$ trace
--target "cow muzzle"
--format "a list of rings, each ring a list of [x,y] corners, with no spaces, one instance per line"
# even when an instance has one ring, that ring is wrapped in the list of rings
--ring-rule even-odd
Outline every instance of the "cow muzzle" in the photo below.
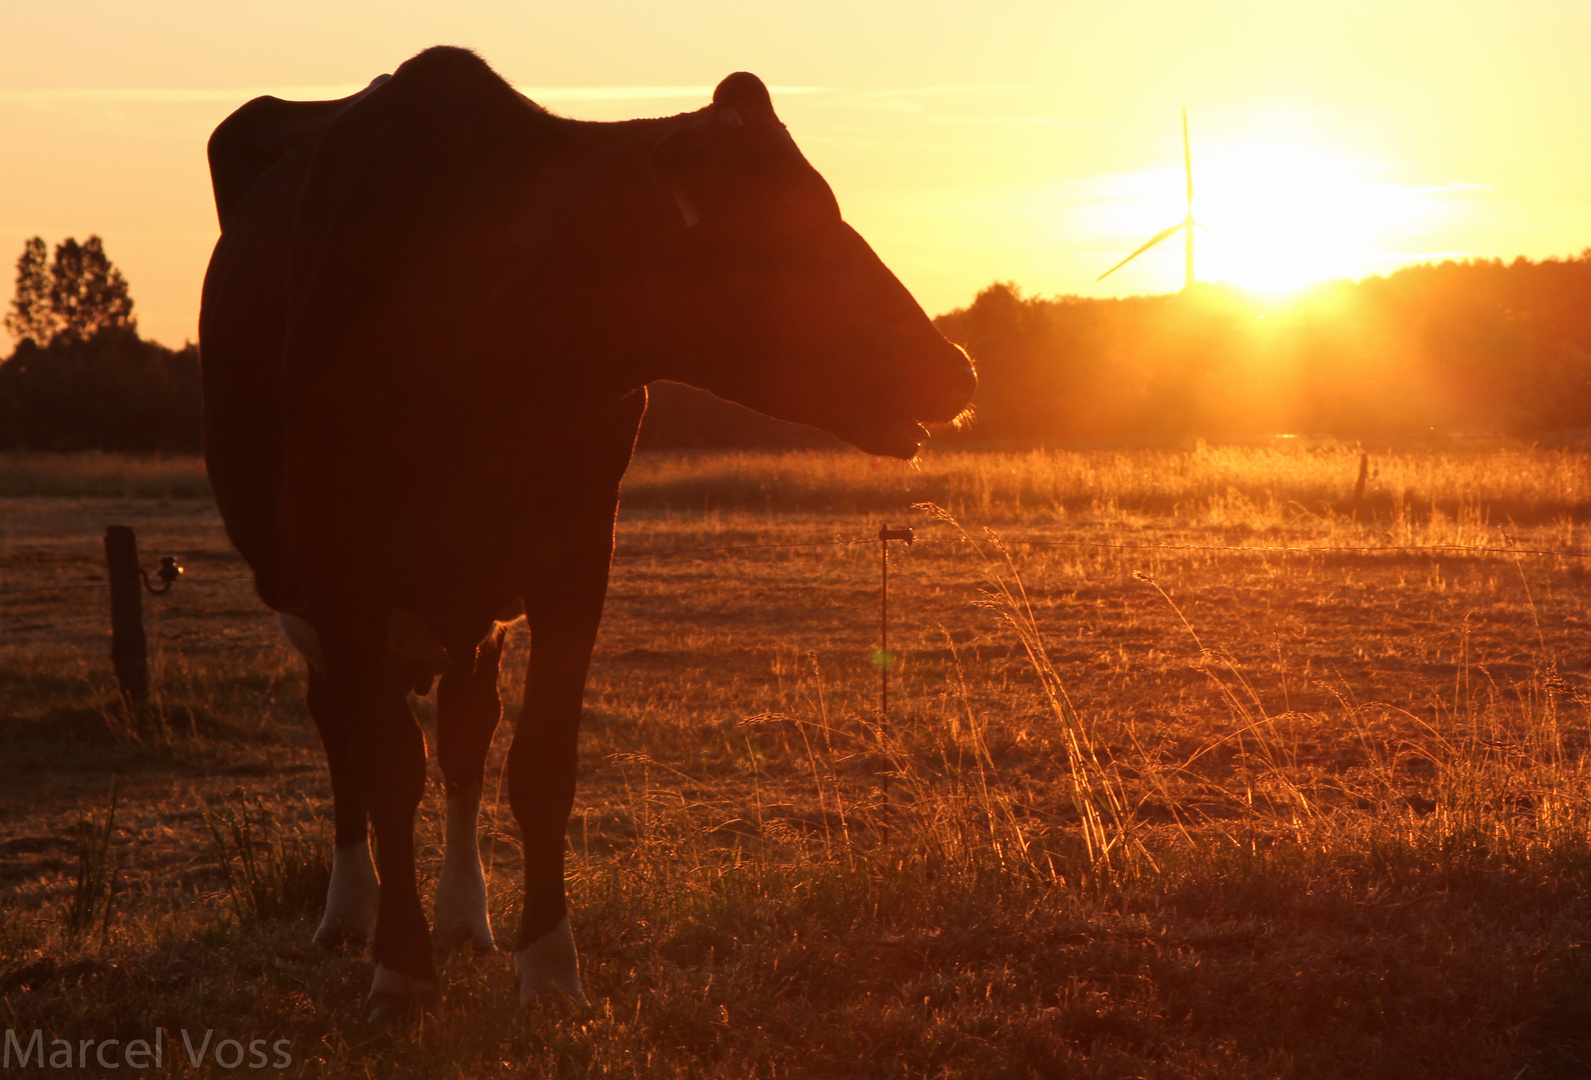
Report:
[[[947,341],[948,354],[940,366],[941,373],[937,379],[927,380],[931,385],[918,415],[923,420],[933,423],[946,423],[955,421],[969,407],[977,385],[977,376],[971,360],[962,348]]]
[[[906,459],[914,458],[929,435],[926,425],[953,423],[966,414],[977,384],[975,369],[966,354],[960,347],[941,339],[941,346],[930,365],[914,364],[909,375],[900,379],[892,408],[882,415],[875,414],[849,434],[841,433],[841,437],[867,452]]]

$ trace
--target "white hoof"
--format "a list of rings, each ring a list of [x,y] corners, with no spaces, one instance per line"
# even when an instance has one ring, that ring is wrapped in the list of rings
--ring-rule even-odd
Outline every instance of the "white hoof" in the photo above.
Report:
[[[425,979],[400,973],[378,963],[368,1000],[370,1022],[382,1026],[402,1025],[438,1012],[440,1007],[440,992],[438,986]]]
[[[590,1004],[582,990],[576,949],[568,919],[564,918],[555,928],[515,954],[517,980],[521,1005],[525,1006],[547,1002],[562,994],[582,1006]]]
[[[337,948],[350,944],[365,944],[374,937],[379,897],[379,882],[367,842],[334,849],[331,876],[323,919],[314,936],[316,943],[328,948]]]
[[[488,914],[485,880],[478,865],[460,867],[445,859],[437,889],[434,920],[436,941],[445,950],[468,948],[489,952],[495,950],[495,941]]]
[[[489,952],[496,948],[488,914],[486,886],[481,866],[477,840],[477,824],[481,791],[478,786],[450,793],[447,800],[445,850],[436,896],[434,917],[435,939],[444,950],[466,947]]]

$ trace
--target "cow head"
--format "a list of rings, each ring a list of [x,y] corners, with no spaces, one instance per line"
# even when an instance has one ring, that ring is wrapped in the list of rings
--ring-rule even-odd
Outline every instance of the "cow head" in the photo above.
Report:
[[[966,409],[976,381],[966,354],[940,336],[916,301],[857,233],[845,223],[830,187],[805,159],[775,114],[765,86],[753,74],[735,73],[719,84],[712,103],[658,143],[650,159],[661,213],[669,220],[652,284],[654,312],[667,338],[673,376],[769,415],[819,427],[868,452],[910,459],[927,435],[921,424],[952,421]]]

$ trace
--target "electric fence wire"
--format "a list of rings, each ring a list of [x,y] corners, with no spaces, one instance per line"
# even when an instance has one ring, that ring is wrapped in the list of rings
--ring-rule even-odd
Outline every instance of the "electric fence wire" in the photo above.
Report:
[[[915,536],[914,544],[967,544],[988,543],[1009,548],[1023,547],[1084,549],[1131,552],[1167,552],[1190,551],[1232,555],[1284,555],[1427,556],[1439,554],[1480,559],[1508,559],[1520,557],[1575,559],[1591,558],[1591,552],[1505,547],[1476,547],[1452,544],[1363,546],[1216,545],[1183,543],[1132,543],[1101,541],[1024,539],[992,535],[986,538],[935,536]],[[614,560],[656,559],[769,550],[847,547],[877,544],[877,537],[809,541],[726,545],[654,550],[616,549]],[[0,598],[86,589],[106,589],[104,580],[90,583],[20,588],[0,588]],[[192,577],[186,574],[180,580],[184,586],[201,586],[254,580],[249,574],[214,577]]]

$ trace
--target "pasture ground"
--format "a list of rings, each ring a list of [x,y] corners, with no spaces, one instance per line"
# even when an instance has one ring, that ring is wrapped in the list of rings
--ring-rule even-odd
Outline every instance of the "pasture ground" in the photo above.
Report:
[[[1354,503],[1358,452],[1338,447],[1230,450],[933,455],[916,468],[850,454],[656,455],[639,460],[627,481],[612,585],[587,697],[569,862],[574,921],[592,1007],[517,1011],[506,956],[449,958],[444,1016],[428,1030],[385,1034],[362,1024],[367,957],[323,954],[310,943],[329,844],[329,794],[299,670],[228,546],[195,462],[27,457],[0,463],[0,1027],[46,1040],[165,1039],[165,1072],[233,1076],[212,1057],[220,1040],[289,1040],[292,1076],[1579,1078],[1591,1074],[1591,715],[1591,454],[1515,447],[1372,454],[1378,473]],[[146,566],[172,551],[189,571],[168,597],[144,599],[155,684],[153,705],[135,713],[115,705],[100,535],[111,522],[135,527]],[[504,671],[507,718],[493,749],[482,833],[499,933],[511,931],[518,854],[512,818],[496,791],[526,651],[517,627]],[[886,521],[919,529],[891,558],[892,708],[878,716],[878,544],[862,542]],[[436,872],[441,834],[439,782],[420,811],[421,873]],[[194,1070],[179,1031],[213,1050]]]

